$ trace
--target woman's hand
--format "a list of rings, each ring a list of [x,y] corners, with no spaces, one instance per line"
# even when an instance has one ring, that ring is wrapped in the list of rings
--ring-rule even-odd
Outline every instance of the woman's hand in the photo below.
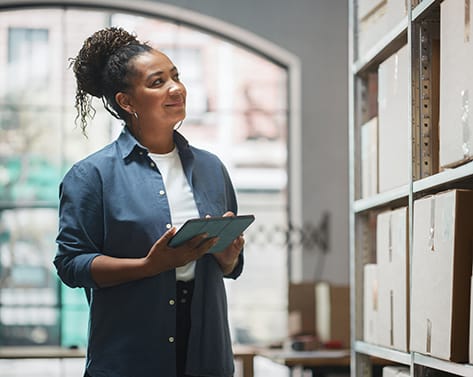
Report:
[[[243,235],[239,235],[223,252],[214,253],[213,255],[218,262],[225,276],[226,275],[231,273],[235,267],[238,261],[239,256],[243,248],[244,244],[244,239]],[[227,211],[222,217],[235,216],[233,212]]]
[[[198,259],[204,255],[210,248],[216,244],[217,238],[212,238],[206,239],[209,235],[205,233],[193,238],[178,247],[172,247],[167,245],[176,232],[176,228],[174,227],[166,232],[151,248],[144,260],[144,264],[148,275],[152,276],[164,271],[183,266],[188,263]]]
[[[208,236],[204,234],[195,237],[179,247],[172,247],[168,246],[168,242],[176,232],[176,228],[173,227],[157,240],[144,258],[119,258],[102,255],[95,257],[91,264],[91,270],[92,278],[99,287],[108,287],[153,276],[165,271],[184,265],[203,256],[217,241],[216,237],[205,240]]]

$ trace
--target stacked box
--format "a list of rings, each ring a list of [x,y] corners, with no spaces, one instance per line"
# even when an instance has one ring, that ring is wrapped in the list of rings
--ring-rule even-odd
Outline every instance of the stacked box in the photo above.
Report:
[[[378,124],[377,117],[375,117],[361,126],[361,160],[362,180],[361,185],[362,189],[362,198],[366,198],[374,195],[378,193]]]
[[[472,271],[472,257],[473,233],[471,229],[471,218],[473,211],[473,190],[451,190],[436,195],[416,200],[414,204],[413,245],[412,262],[411,339],[410,350],[456,362],[468,362],[469,354],[468,350],[470,303],[470,290]]]
[[[349,286],[341,285],[334,285],[327,282],[318,282],[315,288],[315,323],[316,333],[320,341],[324,344],[332,343],[346,349],[350,349],[350,290]]]
[[[288,309],[288,333],[289,337],[314,336],[322,343],[331,342],[337,342],[341,347],[350,348],[350,309],[349,294],[350,290],[349,286],[341,285],[334,285],[327,282],[304,282],[302,283],[291,283],[289,286]]]
[[[466,7],[464,1],[452,0],[446,0],[441,3],[441,41],[449,41],[445,43],[441,43],[440,82],[439,159],[441,168],[453,167],[473,159],[473,115],[471,109],[473,98],[473,72],[470,67],[473,60],[473,38],[471,20],[473,20],[473,7]]]
[[[378,286],[378,344],[387,347],[407,352],[409,348],[409,276],[408,237],[408,215],[407,206],[394,210],[380,213],[377,218],[377,242]]]
[[[410,368],[406,366],[384,366],[382,372],[382,377],[410,377]]]
[[[358,2],[357,16],[358,26],[358,50],[360,57],[366,54],[382,40],[382,38],[398,25],[407,15],[407,0],[362,0]]]
[[[290,283],[288,291],[288,336],[315,335],[315,286],[314,282],[304,282],[302,283]]]
[[[366,264],[363,269],[363,278],[364,282],[363,287],[363,340],[368,343],[377,344],[378,342],[378,271],[378,266],[375,264]]]
[[[405,46],[380,64],[378,72],[378,137],[379,143],[378,147],[379,167],[379,191],[382,192],[402,186],[409,182],[409,161],[408,154],[410,136],[409,131],[409,93],[410,89],[409,74],[409,48]]]

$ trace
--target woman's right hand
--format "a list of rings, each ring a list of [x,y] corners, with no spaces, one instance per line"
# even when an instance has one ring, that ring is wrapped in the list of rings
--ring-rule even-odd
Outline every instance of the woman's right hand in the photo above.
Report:
[[[205,234],[197,236],[178,247],[174,247],[168,246],[168,243],[177,230],[172,228],[161,237],[154,244],[149,251],[146,257],[142,258],[118,258],[105,255],[100,255],[94,258],[91,264],[91,272],[92,278],[99,287],[109,287],[132,281],[154,276],[160,273],[186,264],[201,257],[217,242],[217,238],[211,238],[207,240]]]
[[[176,228],[172,227],[161,237],[153,245],[144,259],[144,265],[148,276],[152,276],[168,270],[183,266],[188,263],[198,259],[204,255],[218,241],[217,237],[206,239],[209,235],[204,233],[193,238],[178,247],[172,247],[168,245],[169,242],[176,232]]]

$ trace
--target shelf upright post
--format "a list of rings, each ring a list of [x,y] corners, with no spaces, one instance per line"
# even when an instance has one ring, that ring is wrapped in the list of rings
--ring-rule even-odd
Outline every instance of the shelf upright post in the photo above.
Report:
[[[411,88],[408,92],[408,102],[410,105],[408,108],[408,123],[410,139],[408,143],[409,162],[408,167],[409,187],[407,208],[408,210],[408,232],[407,236],[408,242],[408,254],[409,258],[408,271],[409,281],[408,296],[409,308],[410,303],[412,288],[411,289],[412,281],[411,277],[412,267],[413,233],[413,182],[420,172],[420,165],[418,170],[416,166],[418,148],[415,145],[417,139],[415,136],[416,127],[419,117],[419,97],[420,91],[418,83],[420,81],[416,61],[419,56],[418,49],[418,44],[415,39],[417,31],[412,21],[412,13],[413,7],[419,3],[415,0],[408,0],[408,13],[407,42],[409,46],[409,61],[411,62],[408,73],[409,81]],[[413,364],[412,354],[409,367],[411,376],[414,376]],[[410,327],[410,318],[408,324]]]
[[[372,373],[371,358],[367,355],[356,352],[355,341],[361,338],[363,333],[362,313],[363,283],[362,265],[365,258],[363,254],[365,235],[368,221],[365,215],[356,215],[354,207],[355,200],[359,197],[361,190],[359,177],[360,169],[360,150],[357,146],[361,142],[360,129],[362,121],[366,121],[366,113],[367,109],[362,101],[366,94],[366,80],[355,73],[354,64],[358,59],[357,46],[358,35],[357,24],[357,0],[350,0],[349,5],[348,39],[349,43],[348,63],[349,115],[348,129],[349,139],[349,237],[350,269],[350,309],[351,353],[351,377],[359,376],[370,377]]]
[[[438,131],[437,127],[438,119],[438,78],[439,72],[438,55],[435,59],[434,54],[439,54],[439,14],[429,10],[429,14],[412,21],[412,99],[412,125],[413,129],[412,136],[413,160],[413,181],[430,176],[438,172],[438,156],[434,149],[438,146]]]
[[[354,79],[352,68],[355,60],[356,40],[356,0],[350,0],[348,3],[348,88],[349,91],[348,100],[349,113],[348,118],[349,175],[349,232],[349,265],[350,297],[350,346],[351,352],[350,365],[351,377],[356,377],[357,362],[356,364],[357,354],[355,351],[356,322],[357,314],[355,308],[357,303],[355,279],[355,245],[354,227],[355,217],[354,212],[355,190],[354,151],[355,147],[354,134]]]

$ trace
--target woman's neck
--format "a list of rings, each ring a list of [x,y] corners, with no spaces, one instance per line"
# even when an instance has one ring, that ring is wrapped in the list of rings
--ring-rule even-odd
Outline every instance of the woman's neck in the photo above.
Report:
[[[174,141],[173,134],[174,132],[171,128],[171,131],[164,132],[160,132],[157,130],[150,132],[145,133],[141,132],[132,132],[136,139],[145,147],[152,153],[161,154],[165,154],[171,152],[174,148]]]

